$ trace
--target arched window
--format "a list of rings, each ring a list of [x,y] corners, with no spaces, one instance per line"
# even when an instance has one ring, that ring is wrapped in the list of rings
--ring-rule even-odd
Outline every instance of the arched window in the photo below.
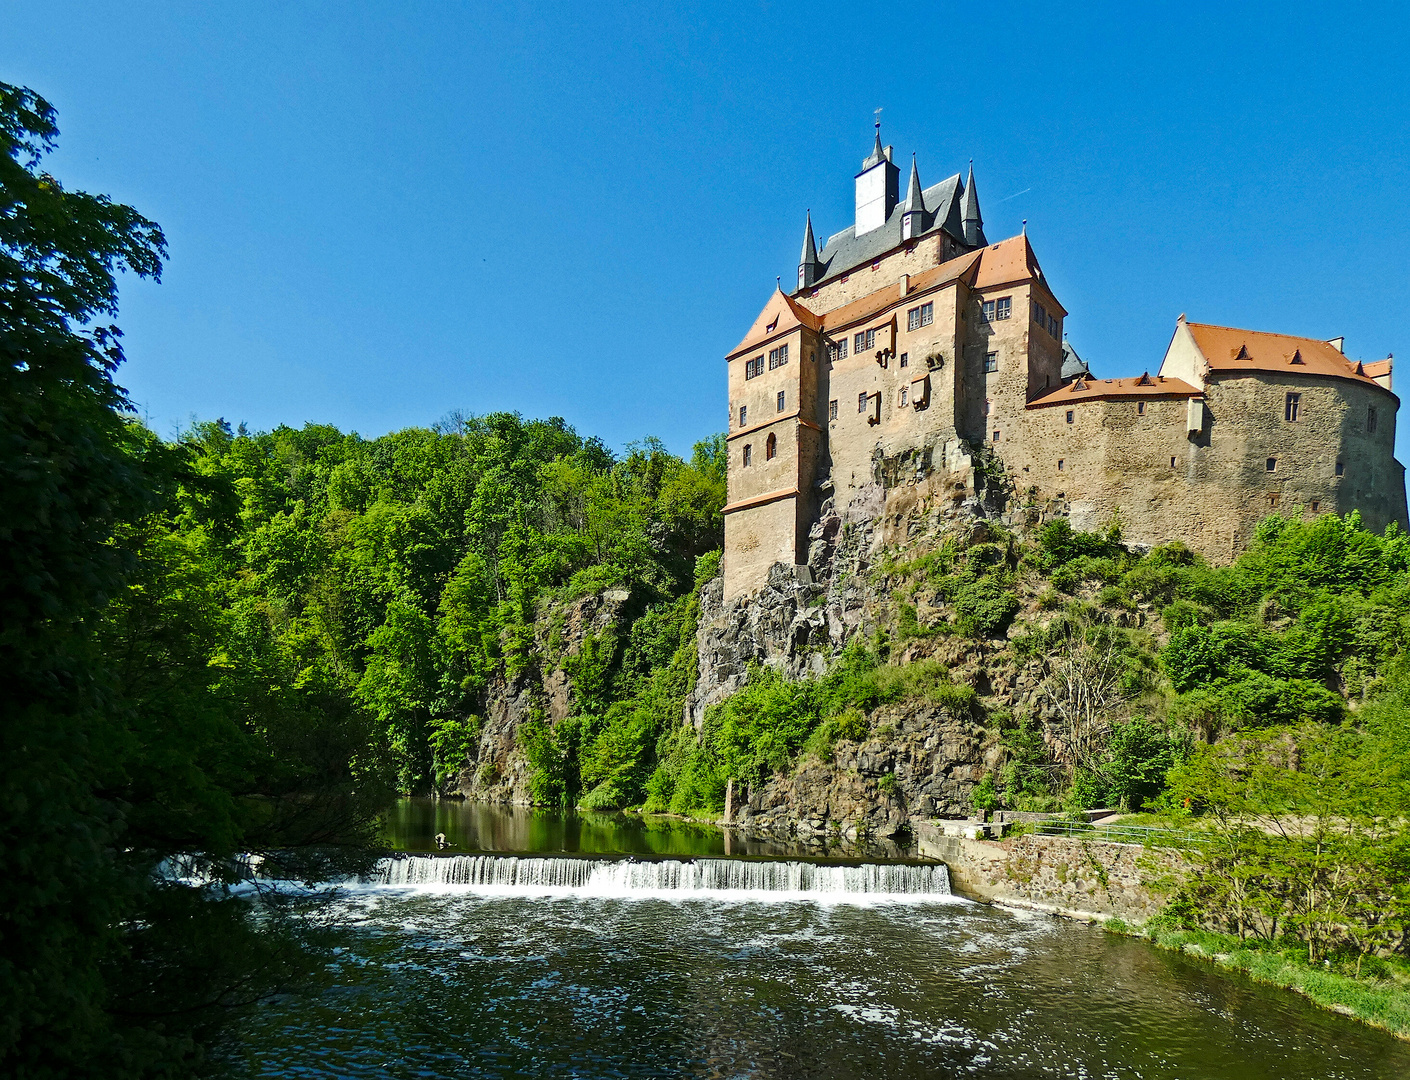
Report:
[[[776,435],[771,433],[767,438],[766,443],[766,460],[771,460],[776,456],[777,450],[777,442]]]
[[[747,467],[751,466],[752,448],[751,444],[746,444],[743,448],[742,461],[743,467]]]

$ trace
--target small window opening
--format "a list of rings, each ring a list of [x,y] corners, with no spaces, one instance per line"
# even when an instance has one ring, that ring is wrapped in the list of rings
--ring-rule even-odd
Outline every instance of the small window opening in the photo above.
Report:
[[[1289,422],[1295,422],[1299,420],[1300,416],[1300,393],[1287,393],[1285,401],[1285,420]]]
[[[899,365],[903,368],[908,367],[908,353],[901,353],[899,360]]]
[[[1066,422],[1069,424],[1073,424],[1075,415],[1074,410],[1066,410]]]
[[[996,428],[993,432],[993,442],[999,441],[1000,437],[1000,431]]]
[[[986,400],[984,404],[984,415],[986,416],[990,415],[992,402],[990,400]]]
[[[1367,413],[1367,423],[1366,425],[1368,433],[1375,433],[1377,429],[1377,408],[1369,405]]]
[[[1059,459],[1057,463],[1057,467],[1058,471],[1065,471],[1065,459]]]
[[[777,455],[777,442],[776,435],[771,433],[766,440],[766,460],[771,460]]]
[[[1270,508],[1275,508],[1279,505],[1280,497],[1279,493],[1269,493],[1268,497]]]
[[[1265,468],[1267,472],[1272,472],[1276,471],[1277,461],[1275,457],[1267,457]]]
[[[743,447],[742,458],[743,467],[748,467],[751,465],[752,455],[752,447],[749,443]]]
[[[1146,411],[1146,402],[1142,401],[1137,403],[1137,409],[1138,415],[1144,415]]]
[[[777,411],[781,412],[785,410],[786,395],[786,391],[778,391],[777,396]]]
[[[908,387],[902,387],[899,392],[899,404],[902,408],[908,404]]]
[[[1344,476],[1345,466],[1342,461],[1337,461],[1335,465],[1335,474],[1338,478]]]
[[[1170,467],[1174,469],[1177,465],[1177,460],[1175,456],[1170,457]]]
[[[985,373],[995,373],[998,369],[998,355],[996,352],[986,354],[984,369]]]
[[[742,404],[739,408],[739,419],[738,426],[743,429],[747,423],[747,406]]]
[[[1310,504],[1310,509],[1313,514],[1317,514],[1319,511],[1320,504],[1319,500],[1312,500]]]
[[[832,399],[829,403],[829,420],[836,420],[838,417],[838,399]]]
[[[858,403],[858,409],[859,413],[866,411],[867,405],[867,394],[864,392],[859,394]]]

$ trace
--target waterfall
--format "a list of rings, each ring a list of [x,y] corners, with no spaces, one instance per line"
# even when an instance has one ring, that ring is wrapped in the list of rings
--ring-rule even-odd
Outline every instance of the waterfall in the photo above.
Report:
[[[727,894],[740,898],[840,898],[862,894],[912,898],[950,896],[949,876],[945,865],[866,864],[846,866],[817,864],[799,861],[753,861],[718,859],[639,861],[632,860],[488,855],[429,856],[416,855],[385,858],[378,866],[372,881],[384,885],[458,886],[489,891],[562,892],[615,896],[668,896],[678,898]]]

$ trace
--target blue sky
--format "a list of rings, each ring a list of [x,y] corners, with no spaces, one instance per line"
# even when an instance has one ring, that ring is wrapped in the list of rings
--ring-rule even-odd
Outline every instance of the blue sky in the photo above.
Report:
[[[1407,9],[1389,5],[920,4],[279,4],[201,5],[1,2],[0,79],[33,87],[59,108],[63,141],[49,167],[69,184],[132,203],[166,228],[172,257],[162,285],[128,284],[122,314],[129,359],[121,378],[159,432],[216,415],[257,428],[319,420],[373,435],[462,410],[557,415],[615,447],[652,433],[680,452],[726,423],[723,354],[743,335],[775,282],[794,276],[806,207],[822,236],[851,224],[853,175],[869,145],[873,108],[883,107],[884,138],[932,184],[974,161],[989,238],[1015,234],[1026,217],[1035,249],[1069,315],[1067,332],[1100,375],[1129,375],[1157,366],[1179,312],[1196,320],[1346,340],[1353,357],[1410,356]]]

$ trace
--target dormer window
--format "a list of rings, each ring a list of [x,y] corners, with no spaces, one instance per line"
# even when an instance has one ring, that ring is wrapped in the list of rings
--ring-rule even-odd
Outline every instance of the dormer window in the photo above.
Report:
[[[761,355],[746,362],[746,380],[752,379],[762,374],[763,370],[764,357]]]

